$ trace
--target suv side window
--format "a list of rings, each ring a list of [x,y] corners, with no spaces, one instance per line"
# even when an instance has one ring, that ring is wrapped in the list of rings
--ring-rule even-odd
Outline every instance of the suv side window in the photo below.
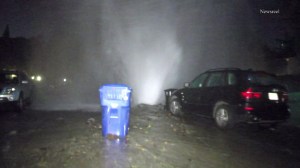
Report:
[[[190,87],[193,88],[200,88],[204,86],[205,79],[206,79],[208,75],[209,74],[205,73],[203,74],[202,74],[192,81]]]
[[[231,72],[229,72],[228,75],[228,80],[227,78],[228,85],[233,86],[231,85],[236,85],[237,83],[237,78],[235,74]]]
[[[224,76],[225,76],[223,72],[214,72],[213,74],[212,72],[208,79],[207,84],[206,86],[209,87],[223,86],[225,85],[225,81]]]

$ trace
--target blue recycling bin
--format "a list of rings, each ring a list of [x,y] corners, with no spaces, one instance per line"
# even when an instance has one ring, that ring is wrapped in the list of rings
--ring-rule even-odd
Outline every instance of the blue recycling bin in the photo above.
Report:
[[[131,95],[132,89],[127,86],[128,85],[120,84],[106,84],[102,86],[101,86],[99,90],[100,94],[100,102],[102,110],[102,134],[105,138],[108,135],[113,135],[122,138],[126,137],[129,127],[130,110],[131,104]]]

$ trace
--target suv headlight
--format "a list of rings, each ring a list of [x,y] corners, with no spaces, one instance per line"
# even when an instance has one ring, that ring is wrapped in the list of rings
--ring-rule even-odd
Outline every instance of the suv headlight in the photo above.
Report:
[[[4,90],[4,94],[11,94],[15,91],[17,90],[14,88],[7,88],[5,89]]]

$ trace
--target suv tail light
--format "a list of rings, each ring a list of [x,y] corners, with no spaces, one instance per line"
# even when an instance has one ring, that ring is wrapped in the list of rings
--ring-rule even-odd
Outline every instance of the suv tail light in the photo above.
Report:
[[[254,92],[252,88],[248,88],[246,91],[242,92],[241,93],[242,97],[246,99],[257,99],[261,98],[262,94],[263,93],[258,92]]]

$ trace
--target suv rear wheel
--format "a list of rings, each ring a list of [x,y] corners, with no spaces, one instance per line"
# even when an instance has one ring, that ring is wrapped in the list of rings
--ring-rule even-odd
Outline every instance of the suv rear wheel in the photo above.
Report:
[[[221,104],[216,107],[214,113],[214,118],[216,123],[219,128],[224,129],[232,128],[234,124],[234,120],[232,111],[229,107],[229,106],[225,104]]]
[[[279,123],[274,123],[270,124],[260,124],[258,125],[260,129],[266,129],[275,130],[278,126]]]
[[[18,99],[16,106],[17,112],[23,112],[24,108],[24,101],[22,93],[19,97],[19,101]]]
[[[179,98],[174,97],[172,98],[171,99],[169,103],[169,108],[172,114],[175,115],[181,115],[183,114],[182,109],[182,107],[178,99]]]

